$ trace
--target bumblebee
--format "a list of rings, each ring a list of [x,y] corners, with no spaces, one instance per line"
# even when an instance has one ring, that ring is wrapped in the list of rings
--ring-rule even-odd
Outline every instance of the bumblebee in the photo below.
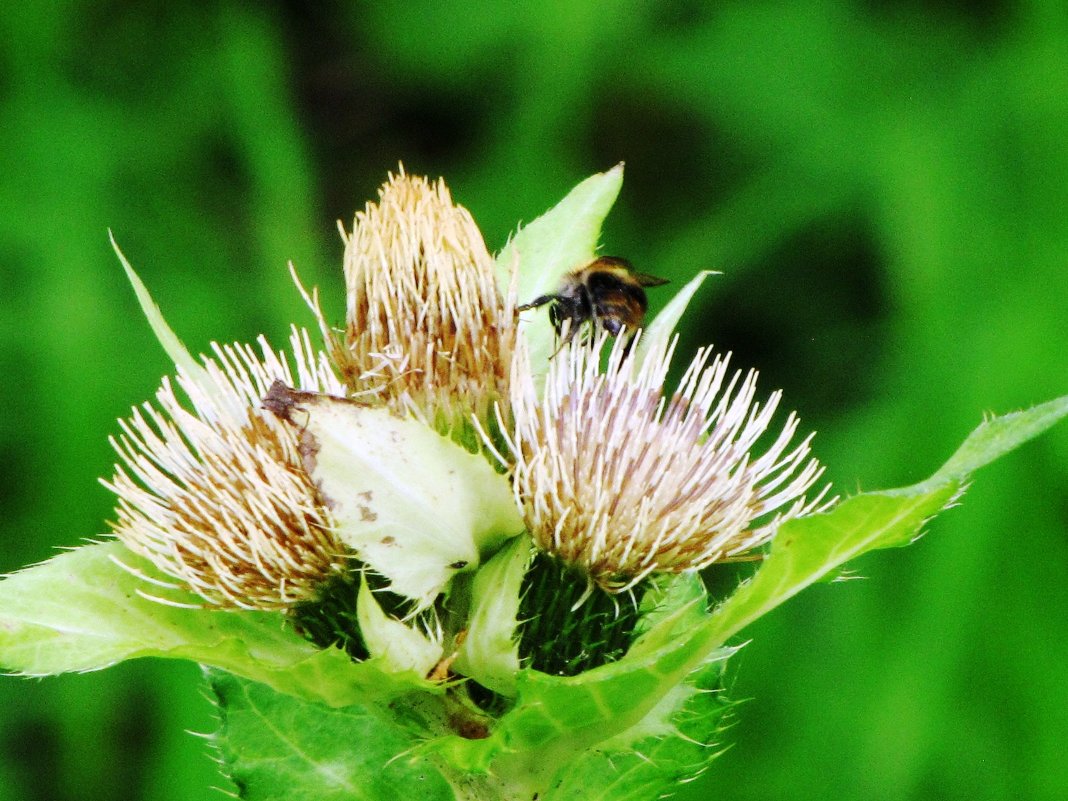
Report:
[[[627,260],[610,256],[602,256],[583,267],[566,275],[560,287],[555,293],[543,295],[518,307],[519,312],[536,308],[548,303],[552,304],[549,309],[550,319],[558,334],[563,336],[561,348],[574,338],[584,323],[589,322],[595,327],[599,326],[613,336],[617,336],[625,329],[635,330],[642,325],[648,303],[644,288],[666,284],[669,280],[637,272]]]

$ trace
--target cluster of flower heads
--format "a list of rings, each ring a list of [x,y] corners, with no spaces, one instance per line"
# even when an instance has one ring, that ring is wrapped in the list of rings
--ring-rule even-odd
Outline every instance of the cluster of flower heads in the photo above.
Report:
[[[126,421],[114,443],[121,460],[109,485],[119,497],[115,533],[127,546],[212,605],[281,610],[314,596],[317,587],[367,556],[338,530],[342,504],[349,503],[346,519],[371,526],[377,554],[410,534],[411,527],[363,489],[347,500],[316,446],[307,443],[310,426],[263,403],[275,385],[344,400],[347,414],[381,410],[455,439],[456,428],[492,432],[477,455],[457,445],[465,458],[500,460],[507,470],[481,473],[471,496],[477,498],[480,483],[499,481],[515,501],[515,518],[536,547],[584,571],[591,583],[611,592],[624,591],[654,572],[681,572],[744,556],[768,541],[782,521],[819,509],[824,493],[805,499],[822,470],[808,455],[810,438],[792,445],[798,422],[792,414],[761,456],[750,455],[755,443],[768,429],[780,395],[755,403],[755,373],[731,375],[725,358],[700,350],[673,393],[664,388],[673,348],[666,345],[639,352],[601,334],[571,341],[545,365],[532,365],[523,339],[524,326],[548,326],[546,319],[519,320],[514,294],[498,284],[492,259],[468,211],[453,204],[446,186],[400,173],[383,185],[379,199],[357,215],[351,232],[344,232],[347,314],[343,329],[334,329],[319,311],[317,295],[306,296],[318,317],[323,349],[314,347],[306,330],[293,329],[290,358],[266,345],[217,347],[193,369],[186,366]],[[402,504],[425,489],[413,485],[392,493]],[[450,559],[449,569],[464,569],[479,556]],[[495,544],[520,531],[500,531]],[[389,578],[389,566],[373,565]]]

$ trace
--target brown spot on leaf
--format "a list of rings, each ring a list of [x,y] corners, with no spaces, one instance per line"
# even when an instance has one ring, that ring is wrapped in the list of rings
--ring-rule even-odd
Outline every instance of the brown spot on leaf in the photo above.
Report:
[[[449,721],[450,727],[462,738],[471,740],[484,739],[489,737],[490,731],[487,722],[483,720],[472,719],[463,717],[459,715],[453,715]]]

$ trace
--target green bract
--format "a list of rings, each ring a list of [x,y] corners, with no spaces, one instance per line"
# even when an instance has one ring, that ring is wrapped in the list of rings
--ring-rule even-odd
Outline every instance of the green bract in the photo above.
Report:
[[[473,583],[471,610],[466,636],[460,647],[455,667],[464,675],[475,677],[486,688],[508,697],[514,697],[516,680],[520,666],[517,642],[517,631],[522,580],[530,559],[531,547],[527,537],[519,537],[503,549],[478,572]]]
[[[313,543],[334,542],[339,552],[322,561],[322,590],[287,608],[288,586],[280,586],[273,611],[229,608],[218,597],[191,590],[156,562],[115,541],[83,545],[0,581],[0,663],[10,671],[33,676],[100,669],[126,659],[148,656],[193,660],[205,666],[221,723],[212,740],[239,797],[250,800],[637,801],[668,796],[718,755],[729,702],[723,693],[723,671],[742,629],[811,584],[831,576],[864,552],[913,542],[930,519],[958,499],[973,472],[1068,416],[1068,397],[984,422],[932,478],[911,487],[856,495],[817,511],[785,518],[751,577],[726,598],[712,600],[695,570],[658,571],[614,597],[585,580],[558,590],[574,607],[552,625],[584,647],[600,634],[582,629],[592,603],[624,605],[635,621],[625,649],[564,676],[537,671],[520,643],[538,609],[529,609],[535,563],[549,564],[537,592],[551,594],[557,555],[538,551],[522,520],[543,510],[529,509],[497,459],[508,464],[509,399],[496,398],[497,417],[473,422],[484,441],[466,449],[402,408],[336,396],[326,362],[305,349],[297,354],[298,378],[279,360],[239,367],[194,361],[168,326],[123,257],[143,308],[168,354],[207,408],[227,408],[225,425],[208,418],[188,457],[208,459],[208,445],[255,432],[265,454],[294,476],[307,509],[286,510],[251,499],[239,512],[283,533],[290,527]],[[581,183],[563,202],[519,232],[495,262],[501,296],[514,288],[521,301],[554,289],[563,274],[593,255],[601,224],[621,186],[619,167]],[[650,325],[630,358],[635,369],[670,349],[675,326],[706,273],[689,282]],[[543,383],[554,346],[552,327],[535,313],[519,329],[532,375]],[[276,540],[256,542],[261,552],[233,555],[224,580],[236,584],[268,556],[283,567],[290,556]],[[130,460],[149,482],[177,492],[146,463]],[[536,463],[536,444],[509,442]],[[215,555],[189,570],[211,568]],[[214,522],[225,530],[228,508]]]
[[[427,676],[442,657],[442,645],[425,634],[386,614],[382,609],[368,585],[366,578],[362,576],[357,605],[357,616],[360,632],[370,655],[370,660],[378,660],[391,672],[410,672],[417,676]]]

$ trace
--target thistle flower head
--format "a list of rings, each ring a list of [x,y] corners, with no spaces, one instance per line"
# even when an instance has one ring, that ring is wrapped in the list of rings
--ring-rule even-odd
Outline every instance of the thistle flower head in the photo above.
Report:
[[[763,455],[752,456],[753,447],[769,427],[781,395],[775,392],[763,406],[754,401],[756,372],[728,374],[728,356],[713,356],[709,349],[698,351],[673,395],[663,390],[674,346],[647,354],[637,363],[627,356],[628,344],[617,340],[611,347],[603,373],[600,358],[608,344],[603,334],[590,346],[572,342],[554,357],[540,397],[521,350],[512,379],[514,489],[527,526],[539,548],[583,569],[595,585],[612,592],[625,591],[653,572],[682,572],[737,558],[768,542],[780,522],[815,510],[824,494],[811,501],[803,497],[823,471],[814,459],[807,459],[810,437],[791,447],[799,420],[792,414]]]
[[[465,421],[470,413],[484,419],[495,401],[506,400],[510,361],[515,339],[515,304],[497,288],[492,261],[479,231],[467,210],[454,204],[445,183],[399,173],[382,187],[378,204],[370,203],[356,215],[352,232],[346,235],[344,265],[348,302],[344,341],[332,343],[333,358],[352,394],[367,402],[377,400],[436,425]]]
[[[274,352],[261,337],[259,354],[249,346],[214,346],[215,359],[205,358],[203,370],[194,375],[180,368],[176,382],[165,378],[153,404],[146,403],[120,424],[123,433],[111,441],[120,458],[114,477],[105,484],[119,496],[114,534],[131,549],[213,605],[263,609],[285,608],[314,594],[315,587],[345,566],[344,546],[334,538],[332,518],[302,464],[295,432],[259,405],[272,382],[278,379],[312,391],[344,392],[322,355],[315,356],[306,333],[295,329],[291,338],[297,369],[295,375],[283,355]]]

